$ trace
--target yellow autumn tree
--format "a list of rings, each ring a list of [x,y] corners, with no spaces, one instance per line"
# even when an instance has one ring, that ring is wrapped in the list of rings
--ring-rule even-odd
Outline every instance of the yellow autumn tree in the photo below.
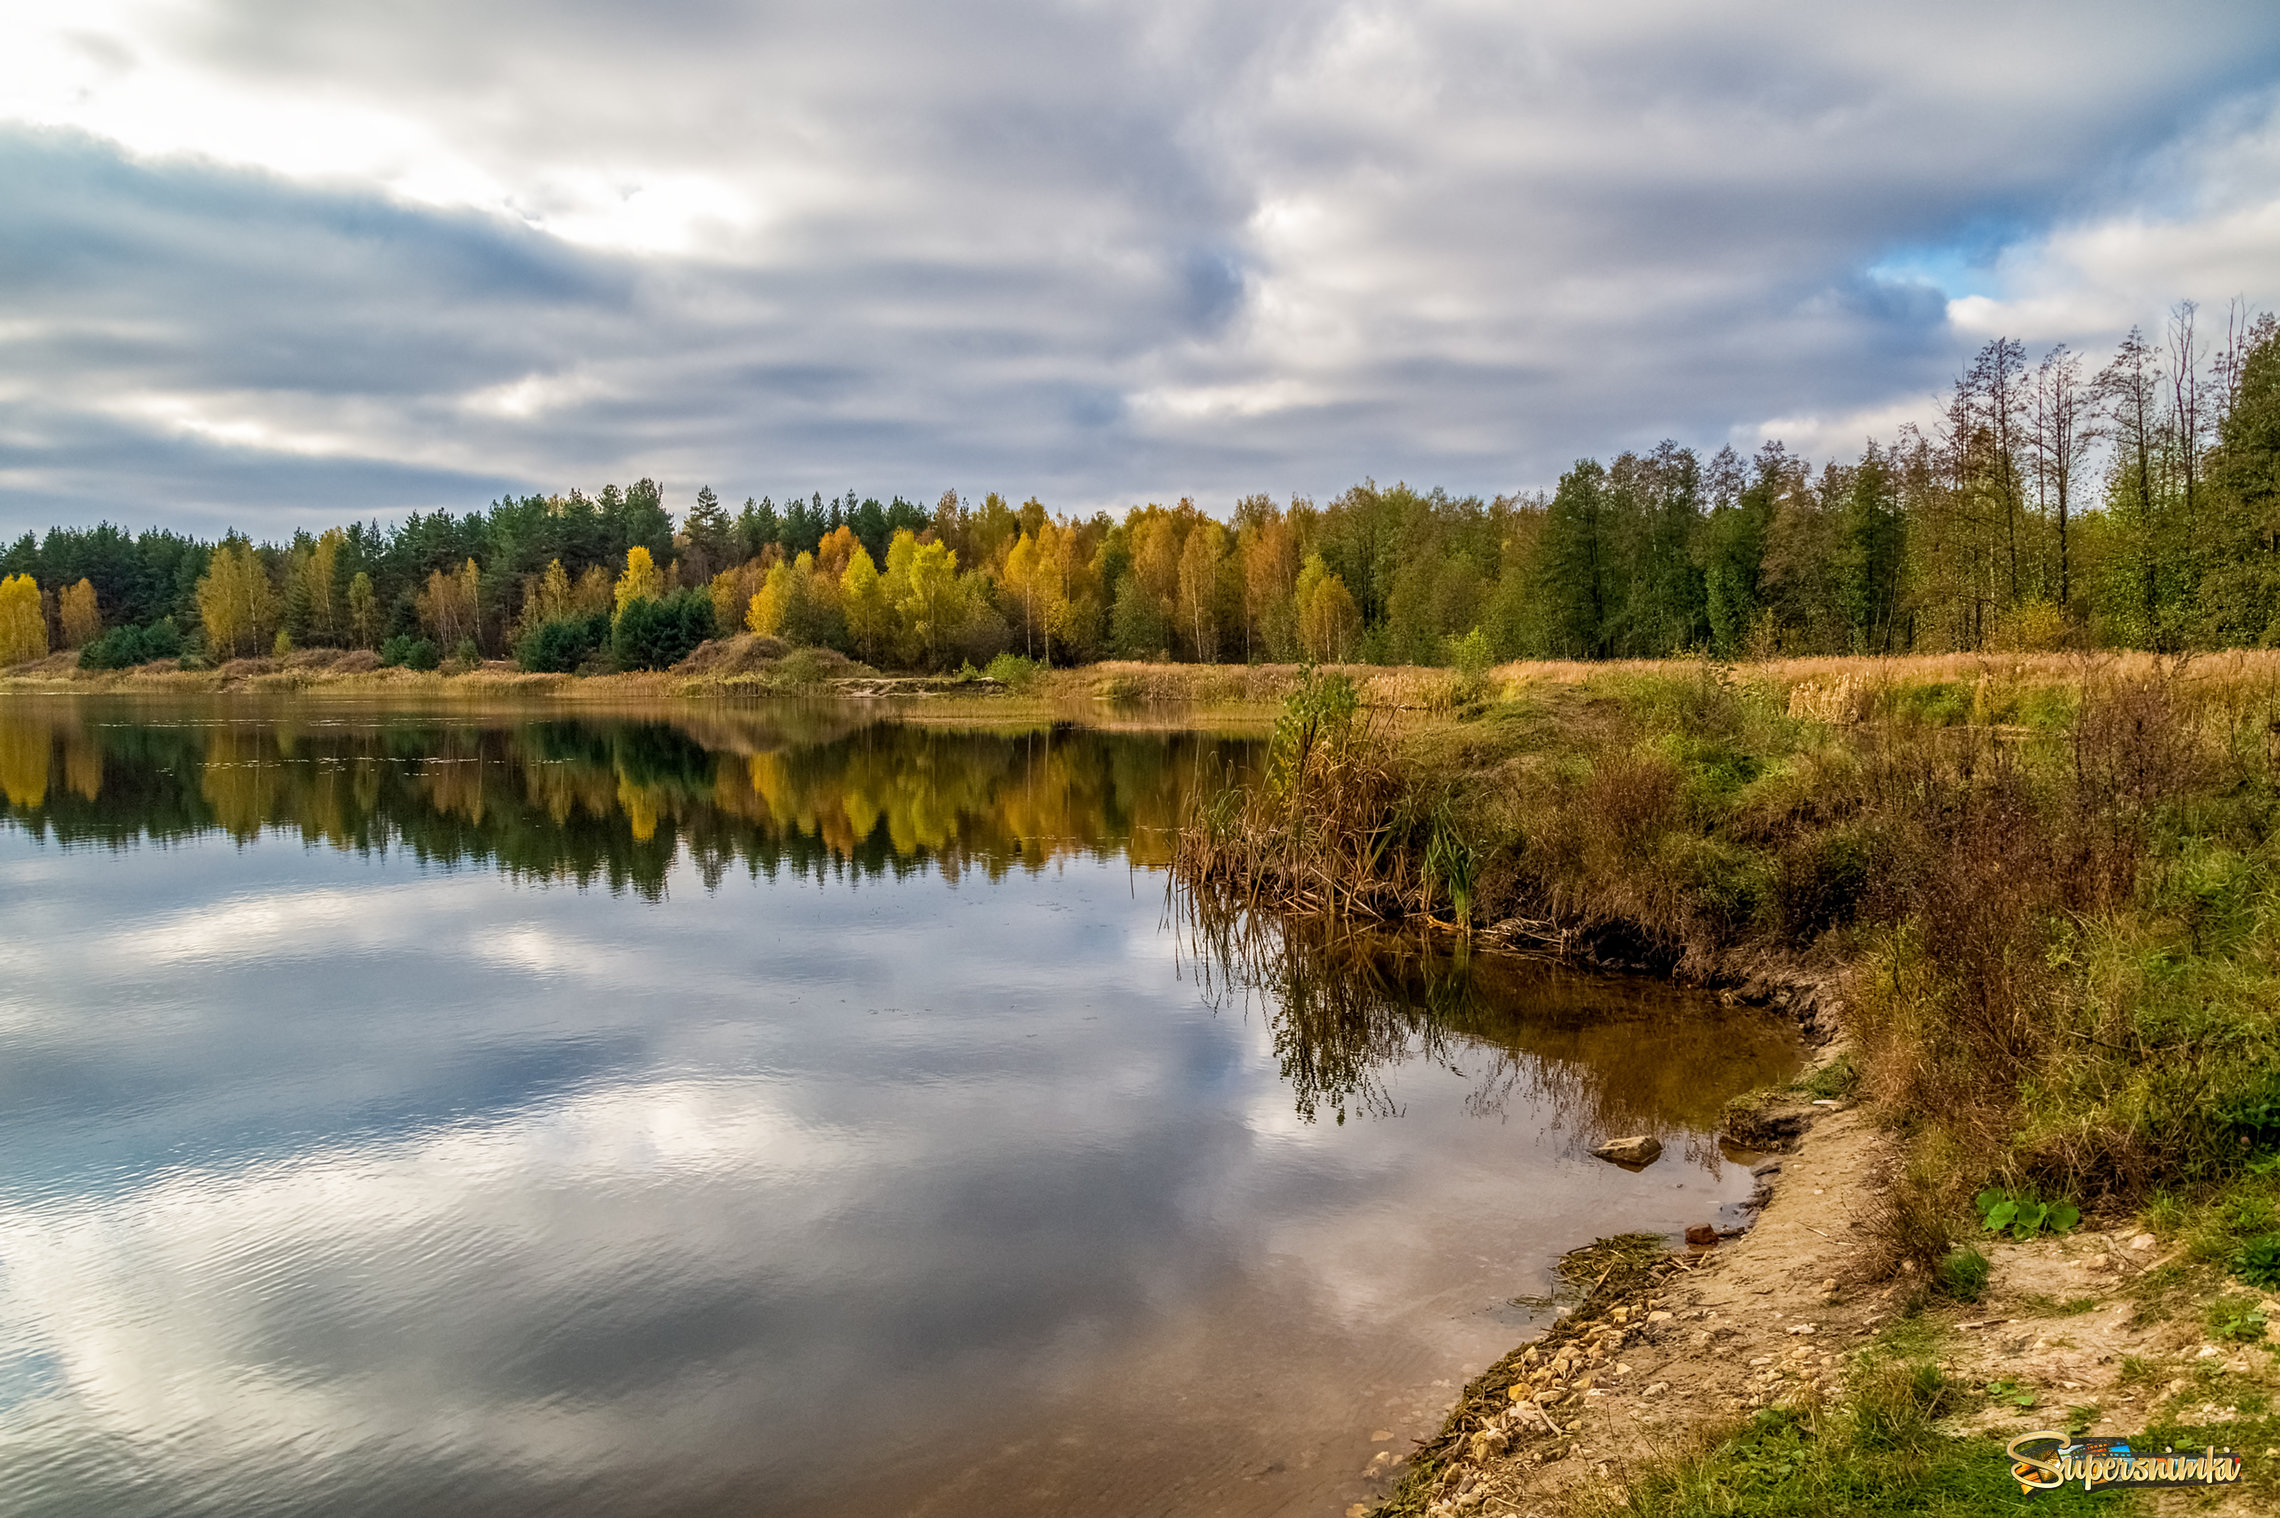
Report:
[[[95,591],[90,581],[84,578],[64,589],[59,598],[58,612],[62,630],[64,648],[71,649],[82,647],[99,636],[102,629]]]
[[[45,617],[38,583],[28,574],[17,574],[0,581],[0,667],[43,657],[49,652]]]
[[[746,623],[748,630],[757,635],[768,637],[778,636],[784,623],[787,605],[792,595],[792,566],[779,559],[767,571],[758,590],[753,593],[748,604]]]
[[[1024,531],[1006,556],[1001,576],[1001,584],[1011,597],[1020,617],[1025,655],[1035,656],[1037,634],[1045,619],[1040,590],[1037,540]]]
[[[1218,658],[1218,610],[1220,573],[1225,555],[1225,533],[1220,524],[1208,518],[1193,524],[1178,560],[1177,577],[1180,624],[1189,639],[1196,660],[1207,664]]]
[[[636,546],[628,550],[626,567],[615,583],[613,620],[622,616],[627,606],[638,600],[656,598],[662,594],[663,579],[646,547]]]
[[[885,581],[867,551],[858,543],[840,578],[841,599],[849,637],[862,660],[875,663],[880,652],[890,646],[894,631],[893,609],[888,597]]]
[[[516,630],[517,638],[528,635],[550,622],[565,619],[573,615],[573,592],[571,583],[560,559],[552,559],[542,574],[526,577],[521,611]]]
[[[308,548],[295,554],[289,566],[286,601],[287,621],[299,626],[309,641],[323,646],[337,642],[343,631],[337,572],[340,550],[346,545],[346,533],[336,526],[320,535]]]
[[[1333,573],[1318,577],[1300,608],[1300,633],[1309,657],[1319,662],[1342,662],[1349,659],[1362,630],[1360,613],[1342,578]]]
[[[195,588],[195,599],[210,652],[224,659],[267,650],[278,626],[280,605],[264,564],[249,542],[235,537],[216,550]]]
[[[966,595],[957,578],[957,554],[941,541],[919,544],[906,530],[899,532],[890,548],[888,578],[892,584],[896,612],[912,661],[936,668],[947,662],[966,626],[968,611]]]
[[[456,649],[462,640],[479,638],[480,571],[475,561],[469,557],[458,572],[449,576],[440,571],[432,571],[426,587],[416,599],[416,610],[422,624],[439,649],[447,653]]]
[[[375,589],[368,573],[359,570],[351,579],[346,596],[348,631],[354,647],[369,649],[377,646],[379,629],[379,609]]]

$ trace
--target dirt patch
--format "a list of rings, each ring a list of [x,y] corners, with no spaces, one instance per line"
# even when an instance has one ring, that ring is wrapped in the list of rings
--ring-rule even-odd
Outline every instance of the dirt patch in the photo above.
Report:
[[[1411,1468],[1380,1514],[1564,1512],[1573,1497],[1606,1495],[1639,1462],[1666,1451],[1697,1430],[1727,1423],[1783,1397],[1829,1395],[1840,1381],[1844,1361],[1894,1313],[1889,1293],[1856,1292],[1843,1283],[1872,1215],[1871,1189],[1884,1147],[1883,1136],[1854,1109],[1809,1108],[1812,1135],[1795,1153],[1753,1166],[1769,1195],[1756,1225],[1740,1238],[1710,1247],[1671,1248],[1677,1240],[1633,1242],[1568,1316],[1536,1343],[1515,1352],[1472,1384],[1444,1433],[1405,1462]],[[1597,1258],[1587,1249],[1569,1258],[1588,1269]]]
[[[1770,1194],[1754,1228],[1713,1248],[1677,1248],[1675,1240],[1606,1241],[1570,1256],[1570,1267],[1616,1264],[1545,1337],[1510,1354],[1468,1387],[1441,1433],[1371,1474],[1392,1483],[1378,1515],[1566,1515],[1607,1511],[1643,1466],[1726,1433],[1761,1408],[1840,1400],[1853,1359],[1885,1331],[1905,1326],[1925,1342],[1964,1406],[1940,1425],[1947,1434],[2005,1439],[2044,1429],[2135,1435],[2155,1426],[2190,1425],[2260,1461],[2280,1454],[2270,1416],[2280,1372],[2251,1312],[2280,1326],[2280,1299],[2244,1289],[2160,1246],[2131,1219],[2021,1243],[1996,1235],[1973,1242],[1990,1258],[1989,1286],[1978,1303],[1929,1302],[1922,1282],[1906,1272],[1886,1282],[1860,1279],[1871,1247],[1879,1179],[1893,1155],[1894,1141],[1860,1108],[1806,1106],[1794,1151],[1752,1167]],[[2165,1493],[2159,1504],[2227,1514],[2270,1511],[2271,1491],[2251,1488],[2224,1495]],[[2237,1309],[2218,1332],[2218,1299]]]

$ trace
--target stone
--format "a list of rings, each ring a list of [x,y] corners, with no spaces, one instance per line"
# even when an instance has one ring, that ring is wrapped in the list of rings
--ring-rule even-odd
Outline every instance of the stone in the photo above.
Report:
[[[1393,1431],[1380,1429],[1372,1432],[1369,1436],[1370,1443],[1382,1443],[1394,1439]]]
[[[1660,1140],[1650,1135],[1638,1135],[1609,1140],[1592,1150],[1594,1156],[1624,1166],[1643,1167],[1652,1163],[1660,1156],[1663,1148]]]
[[[2149,1233],[2140,1233],[2131,1239],[2128,1247],[2134,1251],[2144,1251],[2151,1250],[2157,1242],[2153,1235]]]
[[[1689,1246],[1700,1247],[1709,1247],[1717,1245],[1718,1237],[1716,1228],[1709,1224],[1689,1225],[1685,1231],[1685,1241]]]

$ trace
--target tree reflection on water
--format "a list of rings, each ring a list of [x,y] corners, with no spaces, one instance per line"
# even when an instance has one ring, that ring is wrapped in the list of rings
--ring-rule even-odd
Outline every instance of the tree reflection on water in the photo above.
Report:
[[[1788,1078],[1799,1060],[1797,1034],[1771,1017],[1725,1008],[1710,996],[1659,981],[1584,973],[1539,959],[1472,951],[1458,939],[1329,921],[1225,911],[1190,893],[1174,890],[1168,898],[1188,967],[1217,1006],[1262,1017],[1303,1120],[1397,1117],[1402,1101],[1386,1078],[1420,1059],[1471,1081],[1467,1109],[1480,1117],[1504,1117],[1523,1107],[1542,1113],[1584,1145],[1623,1133],[1652,1132],[1684,1143],[1691,1158],[1717,1163],[1716,1131],[1725,1101],[1742,1090]]]

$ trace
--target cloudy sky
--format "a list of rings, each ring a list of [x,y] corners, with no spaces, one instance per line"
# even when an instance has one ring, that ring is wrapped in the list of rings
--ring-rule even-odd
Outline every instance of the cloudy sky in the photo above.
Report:
[[[1485,493],[1548,484],[1573,457],[1677,439],[1844,450],[1914,414],[1991,332],[2097,348],[2181,298],[2280,304],[2280,10],[2269,4],[1780,3],[1099,0],[650,1],[15,0],[0,9],[0,532],[91,519],[265,532],[655,475],[678,510],[701,482],[725,494],[1006,492],[1074,510],[1190,495],[1223,512],[1240,492],[1331,494],[1365,475]]]

